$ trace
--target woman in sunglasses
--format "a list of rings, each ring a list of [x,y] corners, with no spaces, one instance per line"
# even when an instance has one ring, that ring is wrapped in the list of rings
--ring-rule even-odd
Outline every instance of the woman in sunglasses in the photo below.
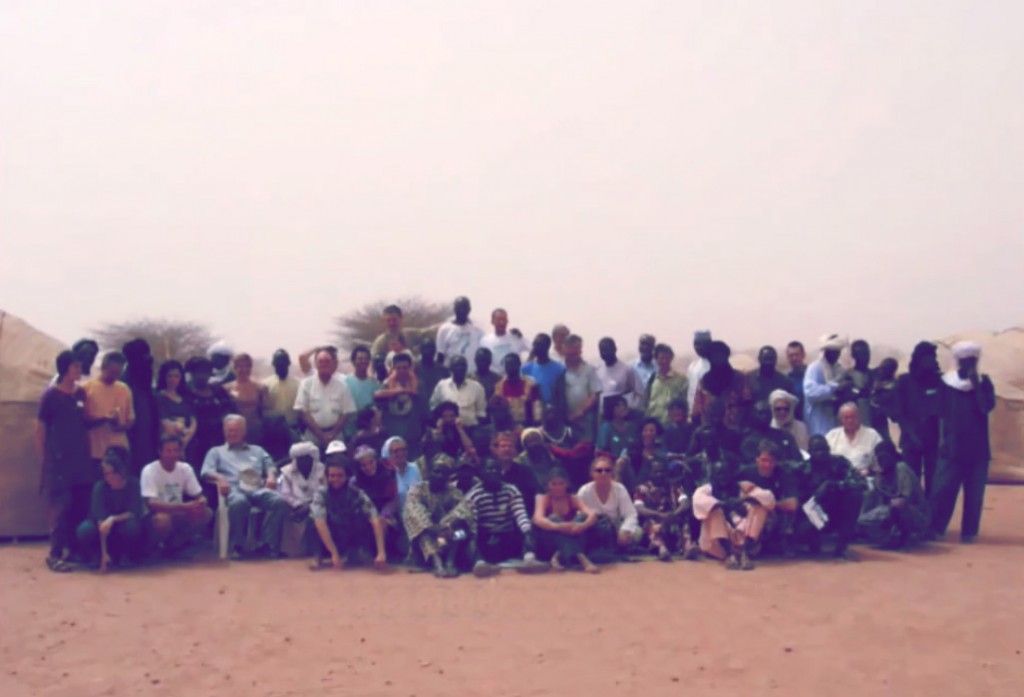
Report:
[[[594,554],[588,554],[593,560],[595,555],[607,556],[616,552],[623,552],[637,544],[643,532],[639,525],[637,512],[630,495],[624,485],[614,479],[614,463],[610,457],[601,455],[594,460],[591,466],[592,481],[582,486],[576,496],[582,504],[597,514],[597,522],[591,529],[591,535],[587,546],[589,551],[594,549]]]

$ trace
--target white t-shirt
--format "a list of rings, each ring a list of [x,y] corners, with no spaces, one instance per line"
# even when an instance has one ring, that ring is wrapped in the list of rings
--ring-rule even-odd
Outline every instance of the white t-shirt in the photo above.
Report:
[[[524,353],[528,351],[530,347],[524,339],[508,333],[499,337],[493,332],[486,335],[480,340],[479,347],[489,349],[492,354],[492,372],[501,375],[505,374],[503,363],[505,357],[512,353],[516,353],[522,358]]]
[[[195,498],[202,494],[202,489],[191,466],[183,462],[177,462],[173,470],[169,472],[165,470],[159,461],[153,461],[142,469],[140,480],[141,496],[145,499],[155,499],[168,504],[179,504],[184,503],[184,495]]]
[[[580,501],[599,515],[606,515],[618,529],[635,535],[640,532],[637,510],[625,486],[618,482],[612,482],[612,487],[607,501],[602,502],[596,493],[596,486],[594,482],[589,482],[580,488],[577,495]]]
[[[319,375],[315,374],[303,379],[300,385],[294,408],[300,412],[310,411],[318,428],[328,428],[334,426],[338,421],[342,414],[352,414],[357,411],[355,403],[343,376],[335,373],[326,385],[321,381]]]
[[[474,358],[484,332],[469,319],[464,325],[459,325],[450,320],[440,327],[437,334],[437,352],[445,356],[445,364],[450,366],[452,358],[457,355],[464,357],[470,366],[474,365]]]

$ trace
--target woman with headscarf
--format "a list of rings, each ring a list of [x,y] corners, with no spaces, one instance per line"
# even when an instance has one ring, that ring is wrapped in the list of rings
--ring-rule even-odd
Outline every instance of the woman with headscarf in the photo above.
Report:
[[[411,488],[422,481],[421,471],[417,464],[408,461],[408,446],[404,439],[395,435],[386,441],[381,452],[381,457],[388,462],[395,472],[399,499],[399,509],[404,508],[406,496]]]
[[[894,419],[900,427],[900,446],[905,463],[920,479],[923,475],[925,495],[930,495],[933,487],[939,446],[941,400],[943,384],[935,344],[922,341],[914,347],[909,364],[908,372],[896,379],[894,406]]]
[[[790,435],[802,451],[807,451],[810,439],[810,435],[805,424],[796,419],[796,411],[799,400],[796,396],[782,389],[776,389],[769,395],[769,401],[772,411],[772,428],[784,431]]]
[[[716,401],[721,401],[726,405],[727,418],[730,411],[734,411],[737,422],[742,421],[742,417],[752,399],[750,389],[744,375],[732,367],[730,362],[731,348],[723,341],[712,341],[706,353],[710,368],[701,379],[693,400],[692,419],[695,424],[700,423],[711,404]]]
[[[122,565],[134,565],[139,562],[142,554],[143,532],[142,523],[143,505],[139,480],[128,475],[128,455],[126,449],[111,447],[107,452],[101,464],[103,479],[95,484],[93,488],[89,518],[80,524],[76,532],[78,540],[88,558],[95,559],[98,554],[100,574],[107,572],[111,564]]]

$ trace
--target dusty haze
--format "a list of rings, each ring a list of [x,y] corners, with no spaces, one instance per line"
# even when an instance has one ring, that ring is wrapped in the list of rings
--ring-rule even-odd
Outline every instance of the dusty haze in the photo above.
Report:
[[[468,294],[479,322],[498,304],[529,334],[565,320],[595,350],[597,337],[610,333],[631,349],[642,330],[686,348],[692,329],[708,327],[738,347],[839,331],[902,347],[967,328],[998,329],[1021,322],[1024,291],[1024,45],[1019,40],[1024,4],[1017,2],[844,3],[816,1],[767,4],[612,2],[406,3],[266,2],[3,2],[0,13],[0,305],[68,342],[101,322],[150,315],[195,319],[248,351],[265,356],[280,344],[295,350],[326,338],[334,314],[369,299],[415,293],[439,299]]]

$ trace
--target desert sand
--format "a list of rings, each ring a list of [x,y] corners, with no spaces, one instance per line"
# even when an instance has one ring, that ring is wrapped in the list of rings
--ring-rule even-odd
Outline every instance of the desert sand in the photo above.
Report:
[[[1024,615],[1020,594],[1024,573],[1023,487],[990,487],[979,543],[962,547],[954,528],[946,540],[905,555],[858,547],[860,562],[764,561],[753,573],[729,572],[713,561],[621,563],[594,577],[578,573],[442,580],[401,570],[384,577],[365,569],[311,573],[302,560],[226,563],[210,559],[101,576],[84,571],[60,576],[44,569],[44,545],[4,545],[0,550],[0,695],[113,696],[245,695],[251,697],[306,695],[410,696],[457,695],[742,695],[936,695],[942,697],[1021,694],[1024,684]]]

